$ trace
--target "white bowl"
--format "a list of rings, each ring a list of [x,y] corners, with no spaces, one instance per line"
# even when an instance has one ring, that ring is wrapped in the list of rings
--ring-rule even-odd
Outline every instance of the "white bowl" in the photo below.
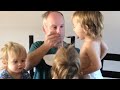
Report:
[[[46,55],[42,58],[45,60],[46,64],[50,65],[51,66],[52,66],[54,59],[55,54],[50,54]]]

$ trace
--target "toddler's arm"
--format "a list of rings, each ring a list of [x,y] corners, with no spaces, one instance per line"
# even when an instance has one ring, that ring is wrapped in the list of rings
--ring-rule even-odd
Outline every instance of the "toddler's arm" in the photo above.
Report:
[[[107,53],[108,48],[107,44],[103,41],[101,41],[101,57],[100,55],[101,60],[104,58]]]

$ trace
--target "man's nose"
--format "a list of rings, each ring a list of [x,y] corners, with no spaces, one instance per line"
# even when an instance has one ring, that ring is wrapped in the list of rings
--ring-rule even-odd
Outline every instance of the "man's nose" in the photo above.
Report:
[[[57,28],[57,33],[60,34],[61,34],[61,29],[59,28]]]

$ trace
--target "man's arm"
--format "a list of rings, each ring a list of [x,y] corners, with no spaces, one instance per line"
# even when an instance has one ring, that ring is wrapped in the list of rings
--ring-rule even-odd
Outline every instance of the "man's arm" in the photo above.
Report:
[[[32,69],[32,68],[38,64],[39,64],[39,63],[42,59],[45,54],[49,51],[49,47],[48,47],[44,44],[42,44],[42,45],[33,51],[29,53],[28,53],[26,61],[26,65],[25,69],[28,70]],[[32,49],[34,47],[34,43],[31,47]]]
[[[59,40],[60,36],[60,35],[54,32],[51,32],[45,35],[44,43],[39,47],[32,52],[30,53],[28,53],[26,61],[26,65],[25,69],[28,70],[32,69],[33,67],[39,64],[39,63],[47,52],[56,45]]]

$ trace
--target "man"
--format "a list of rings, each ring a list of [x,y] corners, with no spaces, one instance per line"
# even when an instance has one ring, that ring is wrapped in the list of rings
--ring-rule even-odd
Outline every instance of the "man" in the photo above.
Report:
[[[33,79],[51,79],[50,72],[51,66],[50,66],[47,64],[45,62],[43,58],[46,55],[51,54],[55,54],[57,50],[60,46],[67,46],[65,45],[67,44],[63,43],[63,41],[65,34],[65,24],[64,17],[62,13],[57,11],[48,11],[43,14],[43,30],[45,34],[45,36],[44,41],[38,41],[32,44],[32,45],[29,52],[27,57],[26,68],[28,70],[33,69],[31,68],[35,67],[35,71]]]

